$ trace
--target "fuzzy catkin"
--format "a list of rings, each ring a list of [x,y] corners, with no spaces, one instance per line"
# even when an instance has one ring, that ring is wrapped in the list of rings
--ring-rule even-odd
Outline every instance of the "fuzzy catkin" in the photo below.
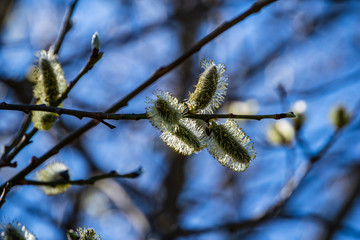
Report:
[[[194,92],[190,93],[189,98],[186,103],[189,107],[190,112],[208,113],[212,113],[219,108],[223,101],[227,91],[227,78],[224,74],[225,70],[225,66],[222,64],[215,65],[213,61],[209,60],[204,60],[200,63],[202,67],[205,71],[199,75],[197,86],[196,84]]]
[[[221,164],[229,168],[234,171],[244,171],[249,165],[251,160],[252,160],[256,157],[256,153],[254,149],[250,139],[238,126],[235,121],[231,120],[227,120],[225,124],[218,124],[214,121],[210,121],[209,130],[209,142],[207,147],[210,154]]]

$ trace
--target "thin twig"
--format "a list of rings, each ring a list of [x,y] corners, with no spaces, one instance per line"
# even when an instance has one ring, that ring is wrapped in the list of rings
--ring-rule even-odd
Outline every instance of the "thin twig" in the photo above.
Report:
[[[94,48],[92,51],[92,53],[89,58],[86,64],[81,70],[78,74],[68,85],[66,90],[61,96],[55,103],[54,106],[58,106],[60,104],[67,98],[69,93],[76,84],[88,71],[92,69],[95,64],[101,59],[103,53],[98,50],[99,49]]]
[[[83,117],[92,118],[101,121],[105,119],[118,120],[134,120],[147,119],[149,118],[146,113],[134,114],[119,114],[99,112],[94,112],[84,111],[62,108],[46,106],[47,105],[38,105],[16,104],[8,104],[3,101],[0,105],[0,110],[10,110],[21,111],[25,113],[28,113],[32,111],[39,111],[52,112],[60,115],[64,114],[74,116],[80,119],[85,118]],[[189,118],[200,119],[206,121],[217,118],[243,119],[257,120],[268,119],[274,119],[276,120],[284,118],[293,118],[297,116],[292,112],[288,112],[290,113],[286,113],[263,115],[238,115],[230,113],[231,114],[191,114],[193,113],[184,114],[184,118]]]
[[[31,138],[37,133],[38,129],[36,128],[32,128],[32,130],[28,133],[24,135],[22,140],[21,141],[13,150],[5,159],[7,162],[11,162],[20,151],[26,146],[31,143]]]
[[[15,147],[20,143],[24,136],[25,135],[26,131],[29,126],[31,122],[31,115],[30,113],[24,120],[18,132],[14,138],[12,140],[10,144],[4,147],[4,152],[1,157],[0,164],[0,168],[8,166],[9,167],[16,167],[18,163],[14,162],[12,164],[10,159],[9,161],[8,155],[14,148]]]
[[[262,9],[262,8],[278,0],[262,0],[256,2],[247,10],[229,22],[225,22],[220,26],[208,35],[206,36],[198,42],[190,49],[180,57],[168,65],[155,71],[152,76],[137,88],[115,104],[104,112],[108,113],[113,113],[118,110],[127,105],[130,100],[136,96],[143,90],[148,87],[161,77],[167,73],[174,69],[191,56],[198,51],[209,42],[224,32],[249,16],[258,12]],[[51,149],[39,158],[33,161],[27,166],[6,182],[16,185],[27,175],[43,163],[49,158],[57,153],[62,148],[77,138],[90,129],[98,124],[98,121],[92,120],[78,129],[68,135]],[[1,185],[0,189],[4,188],[6,183]]]
[[[69,7],[68,11],[64,19],[64,22],[63,22],[61,31],[54,45],[53,50],[53,51],[56,56],[59,52],[62,45],[64,39],[68,31],[70,30],[71,26],[71,18],[75,8],[78,2],[78,0],[73,0]]]
[[[209,34],[203,38],[194,45],[190,49],[177,59],[168,65],[160,68],[153,73],[151,77],[138,87],[122,99],[116,103],[105,112],[111,113],[116,111],[123,107],[127,106],[128,102],[142,91],[151,85],[167,73],[174,69],[191,56],[197,52],[201,50],[201,48],[224,32],[245,19],[251,15],[257,13],[263,8],[278,0],[258,0],[247,10],[238,16],[231,20],[223,23],[217,28]]]
[[[228,114],[187,114],[183,117],[190,118],[200,119],[206,121],[207,121],[211,119],[219,118],[236,119],[241,119],[256,120],[269,119],[273,119],[277,120],[285,118],[294,118],[296,117],[294,113],[293,112],[289,112],[287,113],[274,114],[264,115],[239,115],[230,113]]]
[[[28,125],[30,124],[31,120],[30,115],[26,121],[26,125],[21,128],[21,132],[14,140],[8,149],[8,151],[3,154],[2,159],[0,163],[0,168],[6,166],[11,166],[16,167],[16,163],[11,163],[11,161],[22,149],[24,147],[30,142],[31,138],[35,135],[38,130],[36,127],[32,128],[28,134],[25,134]],[[54,105],[57,106],[62,103],[62,101],[66,99],[68,95],[71,90],[81,78],[83,76],[90,70],[91,70],[96,63],[102,58],[102,54],[98,49],[93,49],[88,61],[75,78],[68,85],[66,90],[55,103]],[[106,122],[101,119],[97,119],[101,122],[107,126],[112,129],[116,127]],[[26,106],[42,106],[42,108],[59,109],[60,108],[45,106],[47,105],[23,105]],[[28,113],[32,110],[42,110],[40,109],[28,109],[24,108],[23,112]],[[13,106],[18,109],[12,109],[15,110],[20,110],[22,105],[15,105]],[[4,107],[8,104],[2,102],[2,107]],[[9,154],[10,150],[15,149],[16,149]],[[49,111],[57,113],[57,111]]]
[[[24,147],[28,144],[23,141],[26,131],[31,121],[31,116],[28,117],[24,122],[18,133],[9,146],[6,146],[0,162],[0,168],[6,166],[15,167],[18,165],[15,163],[11,163],[11,161],[15,156],[21,149],[20,146]],[[71,18],[75,8],[79,0],[73,0],[70,4],[62,26],[62,30],[53,46],[53,50],[54,54],[58,54],[62,45],[64,39],[67,33],[71,27]],[[8,155],[15,147],[17,151],[15,155],[12,151],[12,157],[8,157],[11,155]],[[34,128],[29,132],[35,134],[37,130]],[[65,98],[67,95],[70,90],[66,92]],[[64,100],[64,97],[61,102],[58,105]],[[28,143],[30,140],[28,138]]]
[[[1,188],[2,190],[1,189],[0,202],[0,209],[2,206],[5,202],[6,197],[9,192],[11,188],[11,184],[12,183],[8,182],[4,185],[5,186]]]
[[[94,176],[88,179],[79,180],[65,181],[61,181],[45,182],[30,180],[24,179],[26,180],[21,181],[18,185],[26,185],[47,186],[53,186],[66,184],[77,185],[88,185],[93,184],[97,181],[109,178],[136,178],[140,176],[143,172],[143,170],[141,167],[136,170],[126,174],[120,174],[115,171],[112,171],[106,174],[102,174],[100,175]]]

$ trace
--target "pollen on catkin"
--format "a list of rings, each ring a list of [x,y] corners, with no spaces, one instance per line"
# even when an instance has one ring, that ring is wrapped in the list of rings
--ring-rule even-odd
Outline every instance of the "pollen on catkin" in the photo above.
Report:
[[[33,233],[28,230],[22,223],[14,221],[14,222],[0,225],[0,239],[3,240],[36,240],[36,238]]]
[[[165,131],[163,131],[160,137],[167,145],[169,147],[173,149],[177,152],[183,155],[190,155],[193,153],[197,153],[202,150],[205,146],[205,140],[204,129],[197,125],[195,121],[191,119],[181,119],[178,124],[173,125],[173,126]]]
[[[68,238],[69,236],[71,240],[101,240],[100,236],[97,234],[93,228],[87,228],[87,229],[79,227],[79,229],[78,227],[75,232],[74,230],[70,230],[67,232]]]
[[[37,58],[38,56],[37,65],[33,67],[32,71],[29,76],[30,81],[34,83],[33,96],[40,102],[49,106],[54,106],[55,103],[59,98],[65,91],[67,87],[65,78],[63,70],[55,55],[50,51],[42,50],[36,54]]]
[[[189,108],[190,112],[208,113],[212,114],[215,110],[219,108],[223,101],[227,91],[227,76],[223,75],[226,69],[223,64],[214,65],[216,64],[211,60],[201,60],[201,66],[205,71],[199,75],[197,86],[196,84],[194,92],[190,93],[189,98],[186,102]]]
[[[160,90],[153,92],[156,97],[156,100],[150,99],[146,102],[150,105],[146,108],[146,112],[152,125],[162,131],[171,128],[173,124],[177,124],[181,118],[183,113],[186,109],[184,105],[179,103],[177,98],[168,92],[164,92]]]
[[[32,116],[32,121],[33,123],[35,128],[43,130],[49,130],[52,126],[58,115],[56,113],[52,113],[39,111],[33,111]]]
[[[48,106],[58,106],[57,101],[66,90],[67,86],[63,71],[61,66],[58,62],[56,56],[50,51],[42,50],[36,54],[38,58],[37,65],[33,67],[29,75],[29,79],[34,85],[33,90],[33,94],[37,101],[36,104],[44,104]],[[51,114],[38,111],[34,111],[32,119],[35,127],[39,129],[46,130],[50,129],[55,119],[56,114]],[[52,118],[52,122],[48,121]],[[44,115],[46,117],[44,120]]]
[[[64,181],[69,181],[70,179],[69,171],[68,167],[64,164],[60,162],[54,162],[52,163],[47,165],[44,169],[40,170],[36,173],[36,179],[39,181],[43,182]],[[47,196],[48,195],[57,195],[65,192],[70,186],[70,184],[57,184],[59,185],[51,186],[41,186],[41,188]]]
[[[198,152],[205,147],[204,140],[204,130],[196,122],[196,120],[192,119],[183,118],[183,113],[186,112],[186,106],[178,102],[177,98],[172,95],[168,92],[165,92],[158,90],[153,94],[157,96],[156,100],[148,100],[149,106],[146,108],[148,117],[152,124],[162,132],[160,138],[171,148],[177,152],[184,155],[190,155]]]
[[[251,143],[251,139],[239,128],[235,121],[231,120],[227,120],[225,124],[218,124],[214,121],[210,121],[209,126],[209,141],[207,147],[210,154],[221,164],[237,172],[246,170],[252,160],[256,157],[256,153],[253,147],[253,143]]]

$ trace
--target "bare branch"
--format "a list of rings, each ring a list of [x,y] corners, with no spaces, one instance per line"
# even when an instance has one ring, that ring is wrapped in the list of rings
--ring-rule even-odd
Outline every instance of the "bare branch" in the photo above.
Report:
[[[136,170],[126,174],[120,174],[115,171],[112,171],[106,174],[103,174],[91,177],[92,178],[82,180],[64,181],[43,182],[25,179],[21,181],[18,185],[26,185],[47,186],[53,186],[66,184],[77,185],[88,185],[93,184],[97,181],[109,178],[136,178],[140,176],[143,172],[143,170],[141,167]]]
[[[219,118],[234,119],[241,119],[256,120],[269,119],[273,119],[277,120],[285,118],[294,118],[296,117],[294,113],[293,112],[289,112],[287,113],[274,114],[264,115],[239,115],[230,113],[228,114],[187,114],[183,117],[190,118],[200,119],[206,121],[207,121],[211,119]]]
[[[5,146],[4,149],[4,151],[1,157],[0,162],[0,168],[8,166],[9,167],[15,167],[17,166],[16,162],[12,163],[11,164],[11,159],[8,158],[8,154],[21,142],[26,132],[26,131],[30,124],[31,120],[31,115],[28,115],[24,120],[19,130],[14,138],[12,139],[10,144]]]
[[[15,104],[8,104],[3,101],[0,105],[0,110],[12,110],[21,111],[25,113],[29,113],[32,111],[39,111],[52,112],[60,115],[65,114],[74,116],[80,119],[84,118],[84,117],[96,119],[97,120],[103,122],[104,119],[119,120],[134,120],[147,119],[149,118],[146,113],[134,114],[118,114],[99,112],[92,112],[76,110],[68,109],[64,108],[52,107],[44,105],[37,105]],[[230,113],[228,114],[196,114],[190,113],[184,114],[184,118],[189,118],[200,119],[206,121],[217,118],[242,119],[258,120],[267,119],[274,119],[276,120],[284,118],[294,118],[297,116],[292,112],[288,112],[290,113],[285,113],[265,115],[238,115]]]
[[[54,45],[54,50],[53,48],[54,54],[58,54],[64,39],[68,31],[70,30],[71,26],[71,18],[75,8],[78,2],[78,0],[73,0],[69,7],[67,14],[64,19],[61,32],[59,36]]]
[[[60,104],[67,98],[69,93],[76,84],[88,71],[92,69],[95,64],[101,59],[103,53],[101,52],[99,52],[99,50],[94,48],[92,51],[92,53],[89,58],[86,64],[81,70],[78,74],[68,85],[67,89],[55,103],[54,106],[58,106]]]
[[[130,100],[136,96],[142,91],[151,85],[167,73],[174,69],[191,56],[197,52],[201,50],[201,48],[224,32],[245,19],[251,15],[257,13],[263,8],[278,0],[258,0],[247,10],[238,16],[233,19],[222,24],[212,32],[203,38],[199,41],[191,48],[181,56],[177,59],[168,65],[160,68],[152,74],[153,75],[137,88],[122,99],[116,103],[110,108],[105,112],[114,112],[126,106]]]

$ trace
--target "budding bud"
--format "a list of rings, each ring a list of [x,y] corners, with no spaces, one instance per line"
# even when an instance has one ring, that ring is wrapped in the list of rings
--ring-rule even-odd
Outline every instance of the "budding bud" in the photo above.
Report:
[[[351,120],[351,116],[350,114],[344,106],[340,105],[339,106],[333,107],[333,108],[330,113],[330,119],[333,125],[338,129],[340,129],[347,125],[350,121]]]
[[[267,137],[268,141],[274,145],[287,145],[291,143],[294,138],[295,135],[295,131],[294,127],[289,121],[282,119],[283,120],[279,120],[274,124],[267,130]]]
[[[306,102],[302,100],[297,100],[294,105],[292,110],[293,110],[296,116],[293,120],[295,131],[299,131],[302,127],[304,124],[306,120],[306,116],[305,112],[307,107]]]
[[[36,178],[37,180],[43,182],[64,181],[69,181],[70,179],[69,171],[68,167],[64,164],[60,162],[53,162],[55,163],[48,164],[44,169],[40,170],[36,173]],[[45,194],[50,195],[57,195],[65,192],[70,186],[70,184],[59,184],[55,186],[43,186],[41,187]]]
[[[100,50],[100,44],[98,32],[95,32],[92,37],[91,46],[92,44],[92,49],[95,49]]]

